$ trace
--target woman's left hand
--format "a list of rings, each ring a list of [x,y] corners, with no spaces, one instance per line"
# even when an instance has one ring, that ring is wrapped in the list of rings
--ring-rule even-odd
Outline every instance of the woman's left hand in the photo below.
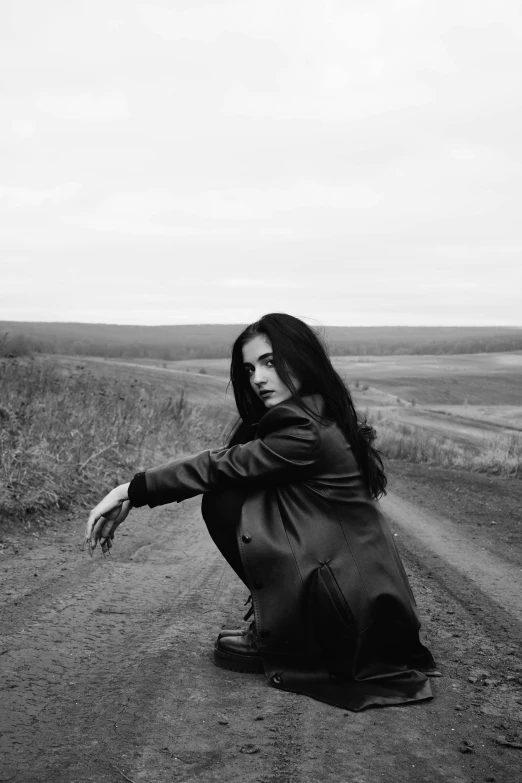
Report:
[[[131,508],[128,498],[128,491],[129,483],[119,486],[112,490],[90,513],[85,532],[85,542],[88,546],[91,557],[99,539],[100,540],[103,552],[110,552],[115,530],[126,518]]]
[[[102,553],[111,555],[112,543],[116,529],[127,517],[132,507],[129,500],[123,502],[121,509],[117,517],[113,520],[102,517],[99,523],[98,522],[94,529],[94,536],[96,537],[97,531],[99,531],[99,539]]]

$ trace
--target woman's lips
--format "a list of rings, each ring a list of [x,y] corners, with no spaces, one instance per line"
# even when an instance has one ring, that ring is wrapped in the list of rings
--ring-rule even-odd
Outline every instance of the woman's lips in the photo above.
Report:
[[[260,392],[260,397],[264,399],[272,394],[274,392],[271,390],[266,390],[268,391],[264,391]]]

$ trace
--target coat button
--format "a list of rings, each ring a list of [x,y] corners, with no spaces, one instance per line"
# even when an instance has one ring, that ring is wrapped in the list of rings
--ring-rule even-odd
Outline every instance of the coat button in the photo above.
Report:
[[[277,686],[281,685],[282,681],[282,679],[280,675],[278,674],[274,674],[271,678],[271,680],[272,684]]]
[[[246,533],[242,535],[242,541],[245,543],[250,543],[252,539],[250,535]]]
[[[259,590],[263,588],[263,583],[260,581],[256,581],[253,585],[254,589]]]

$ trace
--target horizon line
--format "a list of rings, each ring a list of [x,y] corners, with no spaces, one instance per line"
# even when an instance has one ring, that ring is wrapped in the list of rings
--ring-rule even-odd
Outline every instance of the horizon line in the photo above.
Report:
[[[163,323],[155,324],[133,323],[129,322],[123,323],[96,321],[48,320],[35,320],[1,319],[0,323],[23,324],[61,324],[65,325],[70,324],[84,325],[134,327],[157,328],[168,328],[192,326],[247,326],[248,322],[229,322],[207,321],[180,323]],[[522,329],[522,324],[477,324],[442,324],[438,323],[428,324],[353,324],[330,324],[321,322],[316,325],[332,328],[352,328],[363,329],[386,328],[438,328],[442,329],[461,328],[468,328],[472,329],[479,328]]]

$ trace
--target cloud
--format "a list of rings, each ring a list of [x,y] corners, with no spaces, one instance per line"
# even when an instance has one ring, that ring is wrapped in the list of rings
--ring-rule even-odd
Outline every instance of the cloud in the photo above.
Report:
[[[39,206],[48,201],[58,204],[69,200],[82,188],[81,184],[75,183],[66,183],[47,190],[39,190],[17,187],[10,187],[0,186],[0,200],[6,198],[7,206],[11,208],[19,208]]]
[[[92,213],[62,216],[62,222],[71,225],[76,225],[96,230],[143,236],[167,236],[178,237],[232,235],[238,232],[234,228],[193,225],[188,224],[185,216],[181,210],[185,201],[180,198],[176,199],[168,189],[156,188],[144,191],[119,191],[111,193]],[[156,215],[163,215],[170,213],[176,216],[176,222],[171,225],[154,220]]]
[[[89,93],[84,93],[73,95],[58,95],[41,92],[36,106],[41,110],[63,120],[75,120],[95,122],[105,122],[129,119],[130,114],[126,98],[122,92],[116,90],[97,95],[93,95]]]
[[[475,158],[475,154],[472,149],[462,148],[460,149],[451,149],[450,155],[452,158],[464,160],[467,159],[471,159]]]
[[[249,279],[245,278],[227,278],[218,280],[217,284],[223,287],[228,288],[272,288],[295,289],[297,284],[296,281],[280,279],[275,277],[271,279],[265,279],[253,278]]]
[[[94,212],[61,217],[64,223],[91,228],[96,230],[150,236],[234,236],[242,233],[242,224],[265,236],[290,235],[293,226],[277,224],[273,219],[279,217],[286,221],[290,213],[316,209],[328,209],[334,212],[339,210],[360,212],[377,206],[382,199],[382,194],[367,185],[355,183],[347,187],[328,186],[301,178],[284,188],[232,188],[177,196],[167,189],[151,189],[147,191],[114,192],[107,197]]]
[[[28,120],[12,120],[12,129],[14,134],[22,138],[30,138],[34,137],[35,133],[35,124]]]
[[[137,3],[136,10],[141,22],[145,27],[165,40],[180,40],[185,39],[207,41],[215,41],[221,31],[216,23],[214,14],[209,6],[207,13],[201,13],[201,9],[185,9],[181,10],[171,9],[153,3]]]
[[[240,232],[233,227],[206,229],[181,225],[175,226],[165,226],[144,220],[138,222],[128,219],[105,218],[100,216],[79,215],[75,216],[62,216],[62,222],[68,225],[74,225],[99,231],[140,236],[175,237],[199,237],[234,236]]]
[[[118,0],[65,3],[28,1],[34,13],[24,13],[24,3],[13,4],[16,30],[0,49],[0,67],[10,74],[10,89],[0,96],[0,133],[5,153],[0,177],[3,215],[0,245],[11,256],[35,255],[34,270],[44,249],[52,260],[65,249],[51,278],[65,283],[60,271],[80,264],[93,279],[93,292],[122,259],[118,277],[127,279],[130,257],[134,258],[137,296],[150,293],[151,279],[188,273],[206,280],[184,307],[188,322],[215,308],[230,319],[234,300],[244,309],[289,309],[316,314],[318,305],[338,319],[379,318],[380,300],[395,303],[399,319],[408,314],[403,293],[415,301],[421,280],[454,279],[457,268],[476,285],[479,265],[485,265],[476,311],[520,321],[520,309],[508,308],[496,287],[499,280],[513,298],[519,289],[510,271],[518,262],[522,238],[518,202],[522,180],[520,92],[517,83],[522,61],[520,7],[514,0],[466,0],[428,4],[418,0],[370,0],[366,2],[299,0],[138,0],[138,4]],[[438,293],[421,301],[412,319],[444,315],[445,299]],[[349,265],[350,279],[338,280],[333,273]],[[186,282],[176,279],[181,297],[189,295]],[[82,183],[82,192],[75,194],[66,183]],[[32,283],[36,303],[41,294],[40,284]],[[137,311],[126,303],[130,321]],[[325,279],[322,289],[312,270]],[[85,284],[77,296],[88,297]]]
[[[14,265],[27,264],[33,261],[32,257],[26,256],[9,256],[1,260],[1,265]]]
[[[431,87],[406,79],[402,84],[389,73],[383,75],[378,82],[369,78],[370,72],[354,83],[353,73],[348,81],[340,78],[341,69],[337,69],[338,78],[335,84],[332,79],[332,69],[327,68],[322,72],[315,72],[308,75],[297,69],[288,69],[280,75],[278,90],[256,91],[240,83],[232,84],[225,90],[220,110],[224,116],[243,116],[258,119],[270,118],[278,120],[301,119],[316,119],[324,123],[339,123],[350,119],[355,120],[382,114],[401,108],[426,106],[435,103],[435,93]]]
[[[469,261],[473,266],[475,270],[479,259],[489,259],[495,258],[495,264],[498,264],[498,256],[516,256],[517,259],[512,262],[521,268],[518,258],[522,256],[522,244],[508,245],[489,245],[481,243],[482,244],[456,245],[439,245],[434,247],[432,251],[435,255],[445,258],[462,261]],[[490,264],[490,260],[486,260],[486,264]]]
[[[235,57],[239,66],[227,71],[227,80],[222,86],[221,113],[225,116],[280,119],[303,118],[331,122],[376,115],[399,108],[436,104],[437,92],[424,75],[434,73],[445,75],[456,70],[453,58],[449,56],[440,38],[431,32],[429,14],[422,15],[416,7],[399,14],[393,4],[378,3],[346,8],[346,3],[334,0],[319,12],[316,2],[282,3],[278,0],[253,1],[248,3],[230,1],[185,8],[169,8],[153,3],[137,4],[139,19],[147,29],[164,40],[202,42],[201,56],[213,69],[213,76],[219,85],[220,67]],[[260,74],[258,66],[264,61],[265,78]]]

